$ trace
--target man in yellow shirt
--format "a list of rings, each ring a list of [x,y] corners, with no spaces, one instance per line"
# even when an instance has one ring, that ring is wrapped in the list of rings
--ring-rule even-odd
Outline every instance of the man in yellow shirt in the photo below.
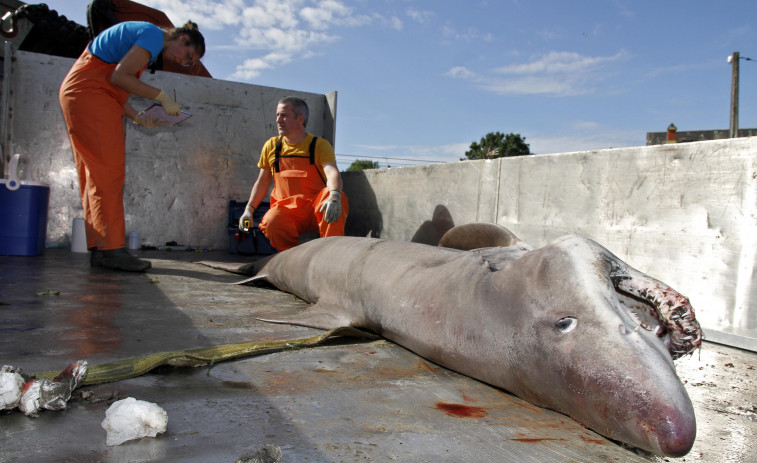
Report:
[[[252,212],[266,196],[272,178],[275,184],[271,196],[271,206],[262,219],[260,228],[275,249],[281,251],[297,246],[301,233],[316,232],[322,237],[331,236],[343,236],[348,209],[347,199],[342,190],[342,181],[336,162],[334,151],[329,142],[305,132],[309,111],[306,101],[296,97],[285,97],[278,102],[276,120],[279,136],[269,139],[263,146],[258,164],[260,170],[244,212],[240,219],[239,228],[244,231],[253,224]]]

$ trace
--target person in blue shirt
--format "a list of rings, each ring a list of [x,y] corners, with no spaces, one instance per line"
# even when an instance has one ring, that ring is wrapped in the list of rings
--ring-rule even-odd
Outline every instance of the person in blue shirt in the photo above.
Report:
[[[128,271],[145,271],[151,267],[151,263],[131,255],[125,248],[125,225],[123,201],[123,190],[125,175],[125,139],[123,116],[128,117],[135,124],[152,129],[159,124],[140,113],[127,101],[131,95],[157,100],[168,115],[178,115],[181,110],[169,93],[140,81],[141,73],[162,53],[164,59],[189,67],[205,54],[204,39],[196,24],[190,21],[183,26],[166,30],[147,22],[127,21],[115,25],[105,30],[93,39],[75,63],[61,85],[59,99],[68,131],[79,180],[79,187],[84,212],[85,226],[91,266]]]

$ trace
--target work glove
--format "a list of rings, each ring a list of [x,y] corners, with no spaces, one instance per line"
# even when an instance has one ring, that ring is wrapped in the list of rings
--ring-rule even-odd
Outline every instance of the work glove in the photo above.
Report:
[[[178,105],[165,91],[161,90],[159,94],[155,98],[162,106],[167,115],[176,116],[180,114],[180,108]]]
[[[254,224],[253,220],[252,211],[250,207],[246,206],[245,211],[239,220],[239,227],[240,231],[245,232],[249,232],[251,228],[252,228]]]
[[[337,221],[341,214],[341,193],[337,190],[331,190],[328,198],[321,204],[320,213],[325,211],[324,216],[325,220],[329,223],[333,223]]]

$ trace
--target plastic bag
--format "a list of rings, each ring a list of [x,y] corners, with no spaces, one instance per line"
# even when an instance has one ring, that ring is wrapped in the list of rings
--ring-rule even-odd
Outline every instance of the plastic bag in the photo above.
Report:
[[[24,378],[12,366],[4,365],[0,370],[0,410],[12,409],[18,406],[21,398],[22,389],[25,382]]]

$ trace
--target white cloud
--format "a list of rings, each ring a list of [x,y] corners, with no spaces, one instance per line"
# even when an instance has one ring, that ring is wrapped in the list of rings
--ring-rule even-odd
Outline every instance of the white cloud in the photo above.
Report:
[[[548,77],[527,77],[529,78],[506,79],[499,79],[493,78],[481,79],[478,85],[485,90],[501,95],[512,94],[535,94],[558,95],[562,96],[575,95],[581,93],[583,89],[577,87],[570,81]]]
[[[396,16],[392,16],[389,20],[392,28],[396,30],[402,30],[403,26],[403,22],[398,18]]]
[[[277,61],[281,64],[281,60],[271,59],[270,54],[269,56],[262,58],[249,59],[244,61],[241,65],[237,66],[236,71],[232,77],[238,78],[244,80],[250,80],[260,75],[262,71],[272,68]]]
[[[455,78],[470,79],[476,76],[475,74],[463,66],[458,66],[449,70],[445,75]]]
[[[432,17],[433,17],[434,13],[430,11],[421,11],[411,8],[406,11],[407,16],[416,22],[423,24],[429,22]]]
[[[141,0],[142,3],[165,12],[174,24],[182,24],[190,18],[198,24],[201,30],[223,30],[239,50],[262,51],[262,56],[246,59],[231,77],[246,80],[256,77],[263,71],[299,59],[303,59],[314,55],[319,46],[339,40],[339,35],[330,31],[338,27],[354,27],[371,23],[374,19],[368,15],[355,14],[345,1],[338,0]],[[385,20],[392,28],[401,29],[402,23],[396,17]],[[215,44],[207,43],[208,48],[213,48]]]
[[[621,52],[611,57],[593,57],[583,56],[577,53],[571,52],[562,52],[552,51],[538,59],[529,63],[510,65],[497,68],[493,71],[503,74],[557,74],[580,73],[593,69],[606,62],[616,60],[620,57]]]
[[[589,121],[577,120],[568,125],[574,130],[596,130],[600,127],[599,123],[593,121]]]
[[[370,23],[371,21],[370,17],[366,15],[353,15],[352,9],[335,0],[325,0],[316,4],[316,7],[307,7],[303,8],[300,14],[305,21],[314,29],[327,29],[335,25],[358,26]]]
[[[217,30],[232,26],[240,25],[243,11],[247,8],[245,0],[140,0],[141,4],[163,11],[175,25],[180,25],[191,19],[199,25],[201,30]]]
[[[551,51],[528,62],[512,64],[495,68],[487,75],[478,74],[463,67],[456,67],[447,72],[448,76],[467,79],[484,90],[502,95],[509,94],[538,94],[558,96],[570,96],[589,93],[595,90],[595,85],[603,79],[605,67],[626,57],[626,52],[622,50],[614,55],[593,57],[571,52]]]
[[[490,32],[482,32],[474,27],[469,27],[466,31],[461,32],[449,25],[442,25],[440,28],[442,35],[447,39],[454,41],[477,42],[475,41],[492,42],[494,39],[494,34]]]
[[[636,15],[634,11],[626,4],[628,3],[618,0],[613,0],[612,4],[613,3],[618,10],[619,14],[622,16],[633,19]]]
[[[301,30],[287,30],[276,28],[267,28],[265,29],[251,29],[246,31],[242,31],[237,38],[237,42],[240,46],[251,49],[268,50],[275,52],[288,53],[294,56],[299,53],[304,53],[312,47],[321,44],[332,42],[339,38],[323,32]]]
[[[372,13],[371,17],[371,21],[381,25],[398,31],[402,30],[404,26],[404,22],[399,18],[395,16],[386,17],[378,13]]]

